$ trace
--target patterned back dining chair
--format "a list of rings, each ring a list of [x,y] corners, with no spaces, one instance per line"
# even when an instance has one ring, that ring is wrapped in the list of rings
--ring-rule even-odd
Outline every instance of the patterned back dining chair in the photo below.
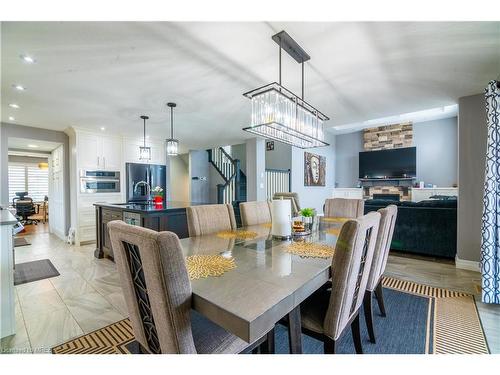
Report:
[[[232,205],[226,204],[215,204],[211,205],[203,205],[187,207],[187,218],[189,237],[205,235],[227,230],[237,230],[236,222],[234,212]]]
[[[268,201],[254,201],[250,202],[242,202],[239,204],[242,223],[243,226],[255,225],[269,223],[271,222],[271,203]]]
[[[343,225],[336,243],[334,255],[332,261],[332,289],[320,289],[309,298],[301,304],[302,328],[304,333],[323,341],[325,353],[335,353],[336,344],[347,327],[351,327],[356,353],[363,353],[360,335],[359,312],[365,292],[371,267],[381,214],[377,212],[371,212],[357,219],[348,220]]]
[[[373,295],[377,298],[379,308],[382,316],[385,317],[386,313],[383,297],[383,290],[381,280],[386,267],[387,262],[397,217],[397,205],[390,205],[377,211],[381,214],[381,217],[373,259],[364,299],[364,306],[365,318],[371,343],[375,343],[375,335],[373,323],[373,311],[372,307]]]
[[[127,224],[119,220],[108,223],[114,255],[135,339],[139,343],[141,352],[150,354],[181,353],[238,353],[249,350],[263,342],[264,338],[250,345],[191,309],[191,300],[192,290],[178,236],[171,232],[158,232],[148,229]]]
[[[355,199],[335,198],[330,199],[326,199],[324,207],[324,217],[333,217],[356,218],[362,216],[364,213],[364,199]]]

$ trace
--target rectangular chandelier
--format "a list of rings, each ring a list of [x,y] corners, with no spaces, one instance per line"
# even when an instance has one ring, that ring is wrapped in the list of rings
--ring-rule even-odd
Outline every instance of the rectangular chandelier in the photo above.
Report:
[[[279,45],[279,73],[280,83],[274,82],[243,94],[246,97],[250,99],[252,104],[251,125],[242,130],[303,149],[330,145],[324,141],[324,134],[323,123],[330,119],[304,100],[304,62],[310,60],[309,56],[284,30],[271,38]],[[281,85],[281,53],[283,49],[302,66],[302,97],[298,96]]]
[[[264,137],[302,148],[308,148],[325,146],[330,145],[324,141],[324,135],[323,122],[329,120],[329,118],[296,95],[287,89],[275,82],[243,94],[250,99],[252,104],[251,121],[251,125],[242,129],[248,132]]]

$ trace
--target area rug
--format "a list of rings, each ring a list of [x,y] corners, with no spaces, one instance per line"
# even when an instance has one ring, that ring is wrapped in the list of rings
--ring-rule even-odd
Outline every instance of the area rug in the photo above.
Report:
[[[384,354],[485,354],[489,352],[473,296],[466,293],[431,287],[411,282],[385,277],[383,281],[387,318],[381,317],[376,303],[374,300],[374,322],[377,341],[375,345],[369,342],[363,315],[361,319],[363,349],[365,353]],[[54,354],[119,354],[138,353],[129,319],[125,319],[52,348]],[[276,354],[289,354],[287,331],[286,326],[276,325]],[[303,334],[302,344],[304,354],[323,354],[323,343]],[[351,354],[355,352],[350,330],[346,330],[346,334],[340,338],[337,347],[338,353]]]
[[[15,237],[14,240],[14,247],[18,247],[31,245],[25,238],[21,237]]]
[[[32,262],[20,263],[15,265],[14,276],[14,285],[18,285],[31,282],[53,277],[60,275],[55,267],[48,258],[43,260],[31,261]]]

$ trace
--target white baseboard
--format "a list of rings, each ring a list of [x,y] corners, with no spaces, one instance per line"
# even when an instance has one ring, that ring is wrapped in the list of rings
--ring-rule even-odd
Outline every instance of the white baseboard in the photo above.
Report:
[[[456,268],[480,272],[480,263],[476,261],[472,261],[460,259],[457,255],[455,261],[456,264]]]

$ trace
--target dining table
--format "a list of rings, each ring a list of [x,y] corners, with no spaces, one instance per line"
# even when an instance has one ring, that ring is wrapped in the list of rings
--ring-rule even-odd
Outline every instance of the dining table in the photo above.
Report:
[[[181,239],[181,243],[184,256],[201,255],[220,255],[234,260],[235,268],[231,269],[219,276],[210,276],[192,280],[192,308],[223,328],[247,342],[252,343],[264,336],[284,319],[287,323],[289,336],[290,354],[302,354],[300,304],[320,288],[327,283],[331,276],[332,257],[324,258],[292,254],[285,249],[293,242],[309,242],[330,245],[334,248],[342,222],[328,221],[319,218],[312,224],[311,235],[297,237],[287,240],[277,239],[272,236],[270,224],[249,226],[238,229],[254,233],[254,238],[228,238],[217,233]]]

